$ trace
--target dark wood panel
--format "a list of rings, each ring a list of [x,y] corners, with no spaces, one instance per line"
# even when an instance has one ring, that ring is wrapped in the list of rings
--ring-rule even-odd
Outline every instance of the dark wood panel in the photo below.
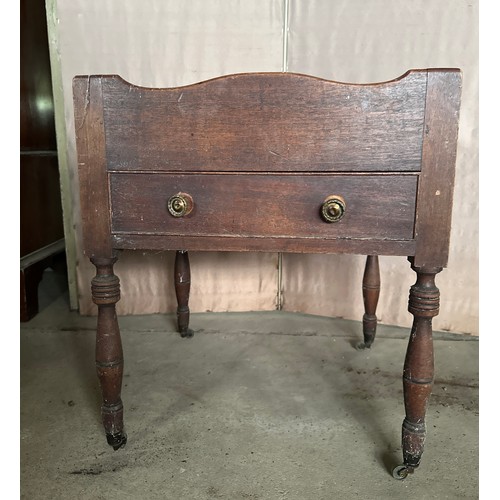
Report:
[[[21,0],[20,5],[20,144],[22,150],[56,150],[56,141],[54,117],[52,86],[46,18],[45,0]]]
[[[45,0],[21,0],[20,5],[20,210],[20,237],[21,269],[20,303],[21,321],[27,321],[38,313],[38,286],[46,267],[51,266],[60,258],[64,259],[64,249],[60,248],[64,235],[55,128],[53,99],[45,4]]]
[[[26,255],[59,239],[64,237],[58,163],[57,155],[30,155],[20,155],[20,243],[21,257]]]
[[[114,173],[110,175],[112,222],[112,232],[169,234],[173,235],[238,236],[270,237],[363,238],[404,240],[413,238],[417,175],[328,175],[248,175],[243,178],[238,175],[178,175],[157,173],[145,174]],[[345,200],[347,209],[343,218],[339,222],[327,223],[320,217],[320,207],[329,195],[341,195]],[[188,193],[194,199],[194,209],[189,215],[177,218],[170,215],[167,209],[167,199],[180,192]]]
[[[102,87],[100,78],[90,78],[84,79],[75,79],[74,85],[75,128],[80,188],[80,196],[84,250],[85,254],[89,257],[112,258],[113,252],[111,245],[110,224],[109,191],[106,166],[104,130],[102,99]]]
[[[296,253],[341,253],[402,256],[413,256],[415,251],[415,241],[349,239],[288,238],[261,238],[230,236],[220,237],[192,236],[182,235],[176,236],[133,234],[120,233],[113,236],[113,247],[119,249],[128,249],[155,250],[159,251],[185,249],[192,251],[254,251]]]
[[[446,267],[448,258],[455,172],[462,76],[460,70],[440,71],[429,70],[429,77],[422,162],[422,172],[420,178],[417,206],[416,235],[418,239],[417,252],[414,261],[415,267]]]
[[[195,171],[415,171],[420,169],[427,71],[413,71],[394,81],[371,85],[342,84],[302,75],[278,73],[232,75],[185,87],[170,89],[152,89],[136,87],[115,76],[103,78],[103,97],[108,169],[141,169]]]

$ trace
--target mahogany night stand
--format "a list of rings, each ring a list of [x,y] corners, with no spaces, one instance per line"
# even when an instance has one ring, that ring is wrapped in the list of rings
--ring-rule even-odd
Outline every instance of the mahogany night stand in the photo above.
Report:
[[[178,304],[178,326],[181,336],[190,337],[188,303],[190,284],[189,251],[246,251],[367,254],[363,285],[365,312],[363,319],[364,343],[368,348],[376,337],[376,308],[380,288],[378,255],[407,256],[417,277],[409,293],[409,311],[414,317],[403,372],[405,416],[402,428],[403,464],[394,469],[393,475],[400,480],[419,467],[425,438],[425,416],[433,381],[432,319],[439,312],[439,291],[434,282],[436,274],[447,265],[462,76],[459,69],[412,70],[395,80],[373,84],[346,84],[293,73],[255,73],[232,75],[178,88],[155,89],[135,86],[114,75],[76,76],[73,83],[84,250],[98,271],[91,284],[93,301],[98,305],[96,363],[103,397],[102,418],[108,442],[115,450],[126,444],[121,396],[123,357],[115,306],[120,297],[120,283],[112,268],[121,249],[176,250],[174,281]]]

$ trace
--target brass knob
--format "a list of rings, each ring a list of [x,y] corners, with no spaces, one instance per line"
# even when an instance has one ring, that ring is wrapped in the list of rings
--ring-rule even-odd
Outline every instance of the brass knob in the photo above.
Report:
[[[180,192],[174,195],[169,198],[167,206],[170,214],[174,217],[182,217],[188,215],[193,210],[194,204],[192,197],[188,194]]]
[[[321,215],[324,221],[329,223],[338,221],[344,216],[346,209],[346,205],[345,201],[342,196],[338,195],[331,195],[326,198],[321,207]]]

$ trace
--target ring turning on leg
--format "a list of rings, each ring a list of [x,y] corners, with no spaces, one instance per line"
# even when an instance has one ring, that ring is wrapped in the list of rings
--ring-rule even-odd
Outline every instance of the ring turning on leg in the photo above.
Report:
[[[97,274],[92,280],[91,288],[93,301],[98,305],[98,311],[96,345],[96,367],[102,393],[103,403],[101,409],[102,419],[108,443],[116,450],[125,445],[127,440],[123,423],[123,406],[121,398],[121,390],[123,374],[123,354],[120,333],[116,314],[115,305],[120,298],[120,283],[118,277],[113,274],[113,265],[117,258],[104,259],[92,258],[92,263],[96,266]]]
[[[413,472],[419,465],[423,451],[426,434],[425,418],[433,383],[434,369],[432,327],[432,318],[439,313],[439,291],[434,282],[436,273],[441,272],[441,268],[418,268],[411,266],[417,274],[417,282],[410,288],[409,304],[408,308],[414,319],[409,341],[404,365],[403,378],[403,386],[405,409],[406,416],[403,422],[402,430],[403,466],[406,472],[401,469],[393,472],[394,477],[402,479],[409,473]]]

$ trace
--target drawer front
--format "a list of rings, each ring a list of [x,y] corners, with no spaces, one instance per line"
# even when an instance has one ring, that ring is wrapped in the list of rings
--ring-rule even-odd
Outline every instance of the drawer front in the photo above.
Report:
[[[231,237],[275,237],[292,238],[406,240],[413,239],[417,182],[417,175],[334,175],[188,174],[182,175],[158,173],[111,173],[110,178],[112,229],[114,234],[145,234]],[[341,196],[345,202],[345,214],[336,222],[325,222],[321,215],[322,203],[331,195]],[[175,218],[168,212],[168,199],[179,193],[187,193],[192,197],[193,206],[190,214]]]

